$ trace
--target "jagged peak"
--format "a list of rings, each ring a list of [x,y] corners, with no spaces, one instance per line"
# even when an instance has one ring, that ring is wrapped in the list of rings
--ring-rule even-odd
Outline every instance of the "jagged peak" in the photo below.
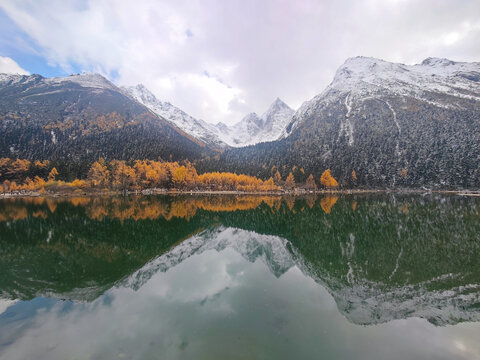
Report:
[[[288,106],[285,102],[278,97],[277,97],[271,105],[271,106],[276,105]]]
[[[144,85],[141,83],[138,84],[134,86],[123,87],[127,92],[128,93],[134,97],[141,100],[143,104],[150,103],[154,103],[158,101],[154,94]]]
[[[294,110],[290,108],[287,104],[277,97],[276,99],[270,106],[266,111],[266,112],[262,114],[262,119],[267,122],[271,122],[273,117],[281,116],[283,118],[288,118],[292,116],[293,116]]]
[[[286,108],[291,109],[285,102],[278,97],[277,98],[271,104],[267,110],[267,114],[270,110],[274,110]]]

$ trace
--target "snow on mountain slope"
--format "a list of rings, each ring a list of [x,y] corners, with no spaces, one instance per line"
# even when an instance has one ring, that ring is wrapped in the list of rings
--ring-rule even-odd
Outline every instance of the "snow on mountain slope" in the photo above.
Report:
[[[0,73],[0,84],[3,85],[7,85],[8,83],[12,84],[18,82],[23,78],[28,78],[28,76],[16,74],[4,73]]]
[[[0,74],[0,85],[5,86],[13,85],[18,83],[29,84],[38,83],[39,86],[61,85],[67,83],[74,83],[86,88],[91,88],[104,90],[107,89],[116,91],[120,90],[114,84],[100,74],[92,73],[84,73],[80,74],[75,74],[64,77],[44,78],[43,76],[36,74],[30,75],[8,74]]]
[[[294,111],[290,108],[284,102],[277,98],[264,114],[260,117],[255,113],[251,113],[247,115],[239,122],[232,126],[221,123],[214,125],[199,119],[194,118],[168,102],[159,101],[144,85],[140,85],[123,88],[125,92],[157,114],[170,121],[185,132],[206,143],[221,148],[225,148],[226,146],[239,147],[255,144],[260,142],[271,141],[278,139],[290,121]]]
[[[260,117],[255,113],[251,113],[246,116],[239,122],[232,126],[228,126],[222,123],[216,125],[218,135],[224,142],[233,147],[239,147],[251,145],[258,143],[277,140],[284,131],[286,126],[288,125],[294,113],[292,109],[281,100],[278,97],[270,106],[264,114]]]
[[[118,88],[111,82],[101,75],[96,73],[83,73],[81,74],[74,74],[66,77],[62,77],[46,78],[45,81],[48,84],[61,84],[66,82],[70,82],[75,83],[83,87],[92,88],[105,89],[118,90]]]
[[[190,135],[210,145],[220,148],[225,148],[225,144],[216,133],[217,131],[215,127],[202,120],[197,120],[180,109],[168,102],[163,102],[157,99],[154,94],[149,91],[144,85],[139,84],[135,86],[125,87],[122,89],[129,95],[147,107],[155,113],[172,122],[176,126]]]
[[[292,120],[281,137],[286,137],[301,123],[301,119],[306,118],[321,107],[326,106],[349,94],[347,109],[356,100],[382,97],[388,95],[411,97],[420,100],[437,107],[448,109],[462,109],[461,101],[466,100],[480,101],[480,62],[469,63],[455,62],[447,59],[433,58],[427,58],[421,64],[409,65],[388,62],[383,60],[367,57],[355,57],[347,59],[343,65],[338,69],[332,82],[323,92],[309,101],[305,102],[293,116]],[[448,96],[443,99],[439,99],[438,94]],[[456,98],[460,100],[457,104],[452,98]]]

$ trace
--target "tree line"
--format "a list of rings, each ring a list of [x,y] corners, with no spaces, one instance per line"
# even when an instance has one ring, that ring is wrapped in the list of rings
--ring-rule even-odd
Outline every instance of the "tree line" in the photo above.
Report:
[[[327,189],[333,189],[338,187],[338,183],[331,173],[329,169],[325,170],[320,178],[316,180],[311,173],[304,182],[295,177],[295,173],[305,174],[303,169],[298,170],[295,165],[284,180],[279,171],[272,168],[273,175],[264,180],[254,176],[229,172],[207,172],[199,174],[193,164],[187,160],[182,162],[143,160],[130,161],[118,160],[107,161],[100,159],[91,164],[85,178],[80,179],[76,178],[72,181],[63,181],[57,168],[48,160],[32,162],[26,159],[20,159],[0,158],[0,180],[3,192],[60,190],[72,188],[78,189],[115,190],[128,191],[151,189],[162,189],[188,191],[230,191],[253,192],[269,192],[292,191],[300,189],[308,191],[314,191],[321,187]]]

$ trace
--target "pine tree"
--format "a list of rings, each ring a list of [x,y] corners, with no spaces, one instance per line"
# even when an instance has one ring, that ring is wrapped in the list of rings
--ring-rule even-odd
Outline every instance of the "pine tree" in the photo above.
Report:
[[[282,180],[281,174],[280,174],[278,170],[277,170],[274,176],[274,181],[275,185],[280,186],[281,186]]]
[[[305,188],[308,190],[316,190],[317,188],[317,186],[314,178],[312,174],[310,174],[306,181]]]

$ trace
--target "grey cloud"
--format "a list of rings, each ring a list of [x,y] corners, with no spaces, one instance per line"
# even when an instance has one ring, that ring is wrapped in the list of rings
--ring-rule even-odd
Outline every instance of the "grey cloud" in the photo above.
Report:
[[[66,66],[73,60],[87,70],[98,69],[106,73],[116,69],[121,84],[144,83],[154,91],[159,98],[170,101],[195,116],[212,122],[221,121],[232,124],[251,111],[262,113],[277,96],[293,107],[321,92],[333,78],[335,71],[348,57],[360,55],[371,56],[410,64],[419,62],[428,56],[440,56],[462,61],[477,61],[480,57],[480,43],[477,39],[480,29],[480,2],[475,0],[440,0],[436,1],[378,0],[315,1],[257,0],[234,1],[208,0],[200,2],[184,1],[135,1],[94,0],[85,2],[79,9],[78,4],[59,1],[53,3],[21,1],[13,3],[0,3],[0,7],[43,48],[45,56],[53,63]]]

